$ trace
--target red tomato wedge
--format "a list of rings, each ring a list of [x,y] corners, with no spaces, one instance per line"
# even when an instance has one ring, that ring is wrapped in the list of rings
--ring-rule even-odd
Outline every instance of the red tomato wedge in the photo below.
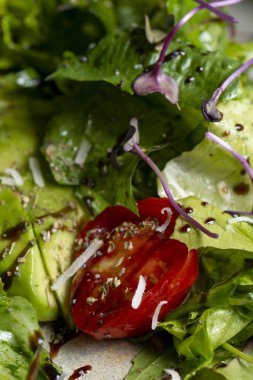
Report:
[[[152,317],[157,306],[160,301],[167,301],[159,313],[159,320],[165,317],[167,313],[182,302],[198,275],[198,258],[196,250],[189,251],[186,245],[170,238],[177,216],[176,212],[172,211],[171,221],[164,233],[155,231],[157,227],[164,224],[167,218],[166,213],[160,213],[165,208],[171,208],[168,199],[150,198],[138,202],[139,217],[127,209],[121,206],[109,207],[85,227],[81,234],[81,238],[86,244],[95,238],[103,240],[103,246],[95,256],[89,260],[85,269],[80,269],[73,281],[72,288],[72,307],[74,321],[79,329],[98,339],[131,337],[148,332],[151,328]],[[139,307],[135,310],[131,304],[138,285],[140,276],[145,277],[146,287]]]

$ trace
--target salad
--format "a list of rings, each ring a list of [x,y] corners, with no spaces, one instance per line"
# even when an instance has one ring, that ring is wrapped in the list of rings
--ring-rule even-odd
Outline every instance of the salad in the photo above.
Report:
[[[253,63],[253,42],[237,43],[233,38],[235,19],[227,9],[241,0],[206,1],[202,0],[36,0],[0,0],[1,53],[0,58],[0,276],[0,378],[4,380],[82,379],[90,369],[88,365],[68,374],[53,362],[52,348],[58,342],[50,341],[51,353],[46,348],[42,330],[46,322],[71,332],[81,331],[99,340],[126,339],[143,345],[143,349],[133,360],[133,365],[124,380],[182,379],[189,380],[216,380],[251,379],[253,374],[253,151],[252,128],[253,98],[252,81],[247,71]]]

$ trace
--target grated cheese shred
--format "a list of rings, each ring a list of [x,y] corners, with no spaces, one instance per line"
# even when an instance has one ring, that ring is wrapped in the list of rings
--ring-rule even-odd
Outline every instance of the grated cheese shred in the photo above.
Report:
[[[80,256],[76,258],[67,270],[61,274],[51,287],[52,290],[55,291],[57,290],[74,275],[102,246],[103,245],[103,241],[102,240],[94,239],[90,245],[88,247]]]
[[[29,160],[29,165],[33,178],[34,181],[37,186],[41,188],[45,186],[45,183],[40,166],[39,161],[36,157],[30,157]]]
[[[134,295],[132,299],[132,303],[131,304],[132,308],[137,309],[138,309],[141,303],[145,290],[146,286],[146,282],[145,278],[141,275],[140,275],[138,284]]]
[[[151,329],[154,330],[156,329],[158,323],[158,319],[160,311],[163,305],[167,304],[168,302],[164,300],[165,301],[160,301],[157,306],[154,312],[152,319]]]

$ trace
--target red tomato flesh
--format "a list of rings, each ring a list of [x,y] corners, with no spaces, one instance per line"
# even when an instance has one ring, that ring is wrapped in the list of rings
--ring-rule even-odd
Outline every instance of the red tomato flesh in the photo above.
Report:
[[[98,253],[88,261],[86,268],[79,271],[73,280],[72,291],[73,295],[72,306],[74,321],[79,329],[91,335],[97,339],[116,338],[121,338],[143,334],[150,330],[153,315],[158,303],[163,300],[169,302],[160,309],[159,320],[165,317],[167,313],[182,302],[198,274],[198,259],[196,250],[189,251],[186,245],[169,237],[173,231],[177,215],[174,211],[169,225],[164,233],[157,232],[156,227],[164,223],[168,216],[161,214],[161,210],[170,206],[168,199],[149,198],[138,203],[139,217],[124,207],[118,206],[108,208],[93,221],[89,223],[82,232],[81,237],[86,243],[95,237],[103,240],[104,244]],[[131,305],[132,299],[138,285],[140,274],[146,279],[146,288],[139,307],[134,310]]]

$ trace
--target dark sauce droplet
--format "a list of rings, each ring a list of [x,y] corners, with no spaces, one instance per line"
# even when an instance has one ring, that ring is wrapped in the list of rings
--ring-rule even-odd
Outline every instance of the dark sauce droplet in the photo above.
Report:
[[[68,380],[74,380],[79,379],[79,378],[82,374],[86,374],[90,371],[92,370],[92,366],[90,365],[86,365],[84,366],[79,368],[75,370],[71,376],[70,376]]]
[[[36,351],[38,347],[42,344],[43,340],[42,336],[40,332],[41,331],[36,330],[29,338],[29,342],[31,350],[34,352]]]
[[[192,49],[195,49],[197,47],[195,45],[191,44],[187,44],[188,47]]]
[[[202,200],[201,205],[204,207],[208,206],[208,202],[204,201],[203,202]]]
[[[245,175],[246,174],[246,170],[244,169],[243,168],[240,172],[241,175]]]
[[[216,220],[215,219],[215,218],[210,217],[205,220],[205,224],[214,224]]]
[[[235,128],[238,132],[243,130],[244,128],[245,127],[241,124],[237,123],[235,126]]]
[[[183,225],[180,229],[180,232],[185,233],[190,232],[191,228],[192,227],[188,224]]]
[[[37,220],[43,219],[47,217],[62,218],[67,214],[76,209],[76,205],[74,203],[70,203],[65,207],[55,212],[48,213],[44,214],[41,216],[37,217]]]
[[[77,336],[77,333],[73,331],[59,329],[59,332],[56,331],[56,336],[59,335],[61,336],[61,339],[59,339],[58,338],[57,343],[53,341],[51,342],[49,342],[50,352],[50,358],[53,359],[56,357],[61,347],[68,342],[73,339]]]
[[[230,135],[230,131],[229,130],[225,130],[222,135],[224,137],[226,137]]]
[[[120,80],[116,85],[116,87],[120,88],[120,89],[125,85],[125,81],[124,80]]]
[[[22,263],[21,259],[25,257],[28,252],[30,248],[34,246],[34,242],[32,241],[30,241],[24,248],[20,253],[13,264],[12,265],[2,276],[2,280],[4,284],[4,289],[5,291],[9,289],[10,288],[12,284],[13,278],[18,276],[20,275],[19,270],[19,265],[22,265]]]
[[[187,84],[191,83],[195,81],[195,78],[192,76],[189,77],[185,80],[185,84]]]
[[[40,362],[42,350],[42,346],[39,346],[37,349],[37,350],[32,361],[27,375],[26,380],[36,380],[37,378],[38,373],[40,366]]]
[[[238,195],[245,195],[249,192],[250,188],[248,184],[241,182],[243,183],[240,183],[235,186],[234,185],[233,191]]]
[[[219,362],[221,363],[216,364],[214,368],[218,368],[216,369],[220,368],[224,368],[228,365],[227,364],[223,362]]]
[[[164,62],[167,62],[172,60],[178,56],[178,52],[177,51],[173,51],[167,55],[166,56],[164,60]]]
[[[11,240],[14,242],[18,240],[21,234],[25,233],[27,230],[28,225],[27,222],[21,222],[15,226],[8,229],[3,232],[2,237],[3,240]]]
[[[191,207],[186,207],[184,210],[186,213],[191,214],[193,213],[193,208]]]
[[[198,66],[196,70],[197,71],[195,72],[202,73],[204,69],[203,66]]]
[[[186,55],[186,51],[182,49],[177,49],[178,54],[182,56],[185,56]]]

